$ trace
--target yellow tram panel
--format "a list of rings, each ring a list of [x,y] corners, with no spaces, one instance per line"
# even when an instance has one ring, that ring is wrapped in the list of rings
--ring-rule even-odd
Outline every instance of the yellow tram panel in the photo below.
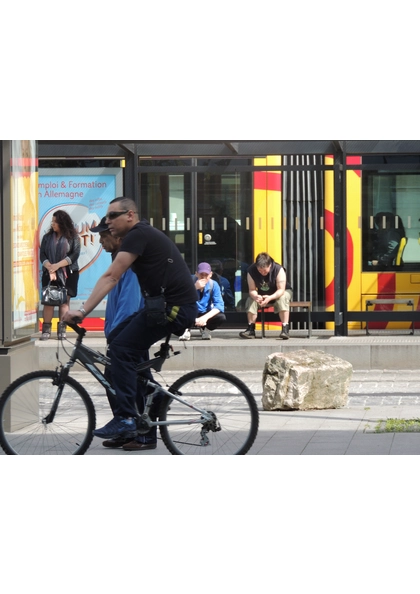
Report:
[[[282,262],[282,211],[281,172],[277,171],[259,171],[254,173],[254,204],[253,208],[254,226],[254,259],[259,252],[268,252],[275,261]],[[281,156],[269,156],[265,158],[254,158],[254,166],[279,166],[283,163]],[[278,323],[269,323],[265,325],[268,330],[278,328]]]

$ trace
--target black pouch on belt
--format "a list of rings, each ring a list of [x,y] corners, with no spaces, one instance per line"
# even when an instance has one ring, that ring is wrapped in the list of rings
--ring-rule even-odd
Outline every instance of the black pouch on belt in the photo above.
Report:
[[[166,313],[166,303],[164,294],[154,297],[146,296],[144,300],[145,305],[145,309],[147,313],[147,326],[150,327],[165,325],[168,321]]]

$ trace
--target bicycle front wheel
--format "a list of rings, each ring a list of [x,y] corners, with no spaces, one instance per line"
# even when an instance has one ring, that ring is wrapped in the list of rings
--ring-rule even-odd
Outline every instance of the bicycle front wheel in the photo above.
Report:
[[[0,399],[0,445],[6,454],[19,455],[55,455],[84,454],[93,439],[96,417],[93,404],[87,392],[77,381],[70,377],[65,380],[59,380],[59,373],[54,371],[40,371],[27,374],[16,380],[7,388]],[[50,414],[56,398],[60,398],[55,415]]]
[[[160,426],[161,437],[169,451],[175,455],[237,455],[246,454],[254,442],[258,431],[259,417],[255,399],[245,384],[232,374],[223,371],[210,369],[200,369],[184,375],[172,385],[169,391],[178,395],[189,404],[209,413],[212,419],[205,420],[202,414],[170,397],[165,397],[160,410],[159,421],[167,421],[171,424]],[[177,424],[177,420],[189,423],[187,424]]]

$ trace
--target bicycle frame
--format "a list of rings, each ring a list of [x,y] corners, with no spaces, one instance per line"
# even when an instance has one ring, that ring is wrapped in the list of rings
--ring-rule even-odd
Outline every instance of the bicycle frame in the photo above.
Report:
[[[62,372],[65,376],[69,374],[70,370],[78,360],[84,368],[88,370],[103,387],[115,395],[115,391],[111,385],[106,379],[102,372],[97,368],[95,364],[110,365],[110,358],[82,344],[82,340],[87,330],[72,325],[71,327],[76,330],[79,335],[74,346],[68,362],[62,366]]]
[[[147,386],[154,388],[153,392],[147,396],[144,412],[138,416],[141,422],[146,424],[149,429],[156,426],[171,425],[183,425],[200,424],[211,420],[213,416],[206,411],[188,403],[178,395],[174,394],[147,378],[143,377],[142,380]],[[62,372],[66,377],[77,360],[78,360],[95,378],[105,389],[116,395],[115,390],[107,380],[104,375],[96,366],[96,364],[106,365],[110,365],[110,358],[82,344],[82,340],[86,333],[86,330],[74,324],[68,324],[78,335],[69,360],[62,368]],[[154,399],[157,394],[163,394],[178,401],[184,405],[198,412],[202,415],[201,419],[190,420],[164,421],[152,421],[149,415],[150,410]],[[136,371],[141,377],[141,372],[153,368],[156,372],[160,372],[164,362],[171,356],[169,354],[171,350],[174,356],[181,352],[174,352],[169,342],[171,335],[170,333],[163,344],[162,342],[159,352],[155,354],[155,358],[141,363],[137,366]]]
[[[207,411],[196,407],[185,401],[180,396],[168,391],[155,383],[145,378],[144,379],[146,385],[155,388],[153,392],[147,396],[144,412],[139,416],[142,422],[145,422],[149,428],[157,426],[174,425],[182,425],[201,424],[205,421],[209,421],[213,418]],[[149,415],[149,412],[155,396],[160,393],[167,396],[202,414],[202,419],[190,420],[166,421],[152,421]]]

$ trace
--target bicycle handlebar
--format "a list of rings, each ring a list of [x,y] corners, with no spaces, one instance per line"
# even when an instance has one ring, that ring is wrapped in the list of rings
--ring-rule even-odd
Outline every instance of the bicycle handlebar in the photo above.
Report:
[[[76,323],[72,323],[66,322],[67,326],[68,326],[76,332],[80,338],[84,337],[87,331],[85,328],[83,328]],[[78,321],[79,323],[80,318],[76,318]]]

